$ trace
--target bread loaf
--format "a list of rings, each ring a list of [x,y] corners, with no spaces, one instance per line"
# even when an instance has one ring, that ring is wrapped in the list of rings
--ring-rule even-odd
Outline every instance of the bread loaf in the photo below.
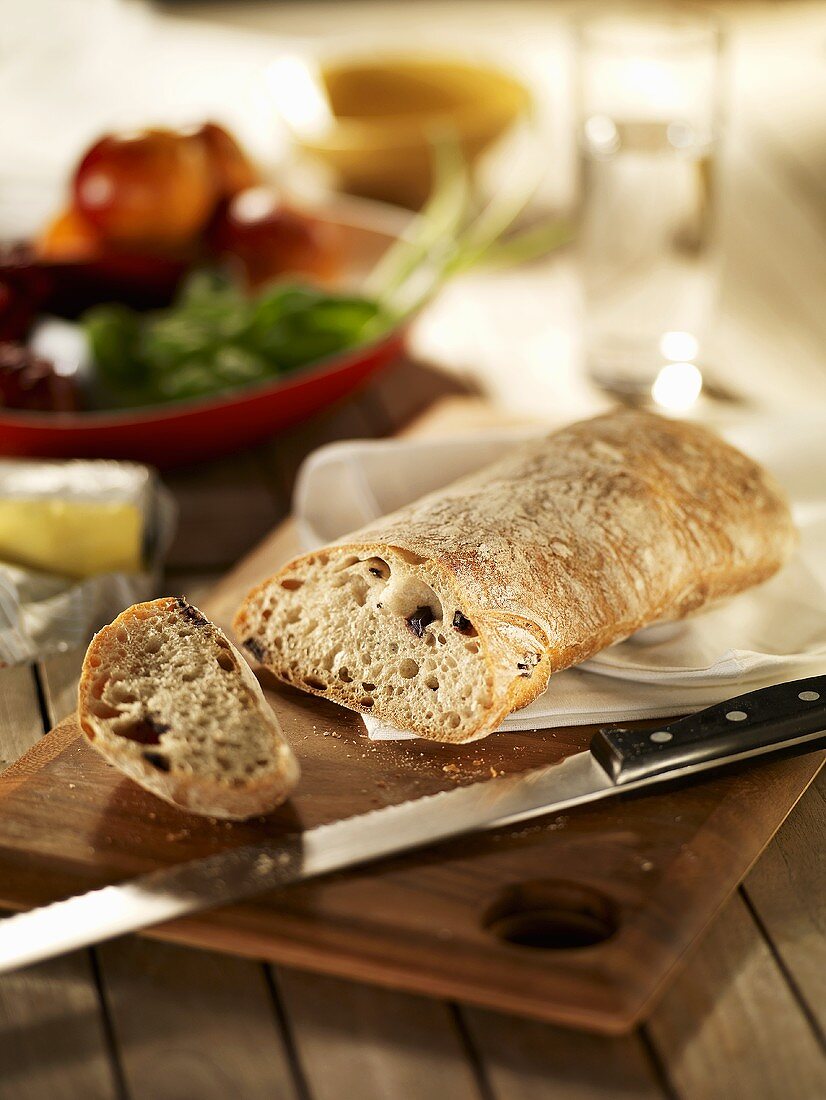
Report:
[[[491,733],[508,713],[544,692],[551,676],[651,623],[678,619],[769,578],[790,555],[796,536],[787,504],[770,474],[705,428],[639,411],[617,411],[564,429],[508,453],[501,461],[397,511],[335,544],[296,559],[249,593],[233,625],[243,646],[284,681],[428,738],[462,743]]]
[[[168,597],[130,607],[95,636],[86,654],[79,689],[78,711],[81,728],[92,745],[111,763],[144,788],[187,811],[220,818],[240,819],[269,812],[281,803],[298,780],[298,765],[250,667],[221,631],[183,598]]]

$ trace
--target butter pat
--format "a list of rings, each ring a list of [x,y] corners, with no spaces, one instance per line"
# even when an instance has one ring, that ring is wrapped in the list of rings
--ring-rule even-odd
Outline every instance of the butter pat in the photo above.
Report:
[[[102,461],[45,462],[0,460],[0,560],[72,578],[84,578],[104,573],[136,573],[143,570],[154,475],[146,468],[137,464]]]

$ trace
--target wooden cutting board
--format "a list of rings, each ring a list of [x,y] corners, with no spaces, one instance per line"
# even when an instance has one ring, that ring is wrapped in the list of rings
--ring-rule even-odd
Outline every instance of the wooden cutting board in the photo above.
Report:
[[[826,753],[771,763],[684,789],[622,798],[317,881],[152,929],[150,935],[514,1012],[597,1031],[621,1033],[648,1012],[665,982],[760,853],[823,763]],[[358,717],[332,704],[274,685],[267,693],[302,764],[302,781],[294,799],[273,816],[244,824],[212,823],[177,812],[123,779],[84,743],[72,718],[60,724],[0,778],[0,904],[22,909],[179,861],[480,780],[491,780],[584,750],[594,730],[586,727],[503,735],[461,748],[416,742],[370,743]],[[281,526],[201,603],[204,610],[225,627],[245,590],[298,550],[292,524]]]

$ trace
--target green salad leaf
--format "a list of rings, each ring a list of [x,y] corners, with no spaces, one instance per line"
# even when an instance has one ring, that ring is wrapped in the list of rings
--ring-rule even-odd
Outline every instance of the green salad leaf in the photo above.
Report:
[[[97,404],[111,406],[135,406],[203,397],[274,378],[382,335],[392,324],[393,316],[370,299],[329,293],[300,285],[278,285],[250,298],[230,277],[209,270],[191,274],[171,308],[143,315],[120,305],[103,305],[88,311],[82,318],[96,371]]]

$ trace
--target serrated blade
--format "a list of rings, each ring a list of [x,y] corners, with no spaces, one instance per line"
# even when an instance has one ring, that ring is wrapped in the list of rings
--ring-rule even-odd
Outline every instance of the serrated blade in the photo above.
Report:
[[[63,900],[0,921],[0,973],[16,969],[72,950],[216,906],[228,904],[283,886],[373,861],[469,833],[496,828],[604,797],[617,789],[587,750],[558,763],[513,776],[493,779],[359,815],[271,841],[232,849]]]

